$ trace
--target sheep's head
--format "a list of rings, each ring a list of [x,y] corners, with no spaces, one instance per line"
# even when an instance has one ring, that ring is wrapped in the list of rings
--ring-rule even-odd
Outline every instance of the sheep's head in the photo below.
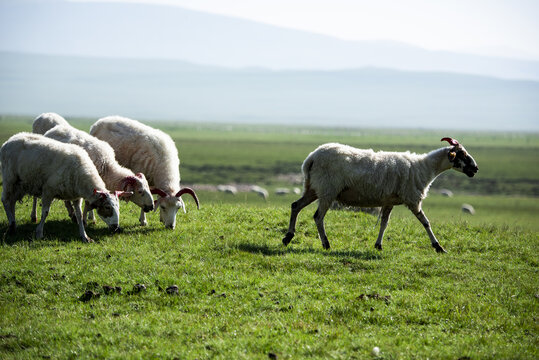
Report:
[[[195,192],[191,189],[186,187],[177,192],[175,195],[170,195],[160,189],[151,189],[152,193],[160,196],[155,202],[155,209],[159,208],[160,212],[160,221],[164,224],[166,228],[174,229],[176,224],[176,214],[181,207],[185,213],[185,205],[181,198],[182,194],[188,194],[192,196],[197,204],[197,208],[199,208],[199,202]]]
[[[133,192],[133,195],[125,198],[126,201],[131,201],[143,209],[144,212],[148,212],[154,209],[154,204],[152,195],[147,181],[143,173],[138,173],[134,176],[129,176],[124,179],[124,185],[123,187],[125,191]]]
[[[93,193],[87,201],[87,205],[88,205],[90,209],[96,209],[98,215],[108,226],[111,230],[116,231],[119,227],[119,197],[128,196],[132,194],[128,192],[116,192],[112,194],[106,191],[102,191],[94,189]]]
[[[449,149],[448,158],[453,168],[457,171],[465,173],[468,177],[472,177],[478,172],[478,167],[476,162],[471,155],[469,155],[465,148],[455,139],[445,137],[440,140],[443,141],[447,141],[453,147]]]

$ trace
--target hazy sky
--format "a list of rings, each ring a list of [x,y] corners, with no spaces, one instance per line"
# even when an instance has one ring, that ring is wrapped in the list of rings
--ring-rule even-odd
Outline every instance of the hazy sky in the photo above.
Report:
[[[423,47],[428,49],[462,51],[479,54],[539,59],[539,0],[225,0],[112,0],[118,2],[123,1],[145,3],[159,3],[179,6],[191,9],[243,18],[289,28],[299,29],[329,35],[348,40],[393,40]],[[75,1],[110,1],[108,0],[71,0]]]

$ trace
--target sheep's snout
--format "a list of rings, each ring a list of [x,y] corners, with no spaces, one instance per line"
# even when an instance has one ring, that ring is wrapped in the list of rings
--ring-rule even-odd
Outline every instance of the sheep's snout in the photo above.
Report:
[[[146,213],[151,211],[155,209],[154,208],[153,204],[151,205],[146,205],[143,207],[143,211],[146,212]]]
[[[466,165],[463,170],[464,173],[469,177],[473,177],[478,171],[478,167],[474,165]]]
[[[112,223],[114,224],[109,224],[108,226],[110,231],[116,233],[114,232],[119,232],[120,230],[119,224],[117,223]]]

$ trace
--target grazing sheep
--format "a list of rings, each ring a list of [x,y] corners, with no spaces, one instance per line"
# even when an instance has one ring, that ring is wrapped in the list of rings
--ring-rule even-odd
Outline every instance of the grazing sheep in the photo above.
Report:
[[[160,210],[160,220],[164,223],[165,227],[174,229],[176,222],[176,214],[180,207],[185,211],[185,206],[181,198],[183,194],[192,195],[199,209],[199,201],[194,191],[190,188],[180,188],[179,158],[176,147],[172,139],[165,133],[134,120],[118,116],[110,116],[98,120],[90,129],[90,134],[109,143],[114,149],[118,162],[134,171],[144,173],[148,180],[152,193],[159,195],[156,205]],[[146,223],[145,213],[141,212],[140,223]]]
[[[350,206],[375,207],[382,206],[380,231],[375,246],[378,250],[382,250],[382,240],[393,206],[402,204],[406,205],[424,226],[434,248],[439,252],[445,252],[432,232],[429,222],[421,208],[422,201],[427,195],[430,185],[438,175],[444,171],[452,168],[472,178],[478,170],[476,162],[456,140],[449,138],[442,138],[452,145],[435,150],[427,154],[418,154],[407,152],[375,152],[371,150],[363,150],[344,145],[332,143],[320,146],[307,157],[302,166],[304,177],[304,192],[302,197],[292,204],[289,228],[283,240],[284,245],[288,244],[294,236],[297,215],[303,208],[317,199],[319,203],[314,218],[323,247],[328,250],[330,246],[324,227],[324,216],[334,200]]]
[[[276,188],[275,190],[275,194],[278,195],[286,195],[290,193],[290,189],[286,188]]]
[[[69,126],[69,123],[61,116],[55,113],[44,113],[36,117],[34,121],[33,120],[32,132],[38,134],[45,134],[49,130],[58,125],[62,125]]]
[[[232,185],[218,185],[217,188],[218,191],[234,195],[236,195],[238,191],[237,187],[236,187]]]
[[[116,161],[114,150],[108,143],[88,134],[69,125],[58,125],[45,133],[44,136],[53,139],[66,143],[74,144],[83,148],[88,154],[94,163],[107,188],[114,190],[123,191],[127,194],[133,194],[124,196],[123,199],[127,201],[131,201],[141,208],[145,212],[153,210],[153,198],[147,181],[144,175],[141,173],[134,174],[131,170],[122,166]],[[90,212],[90,217],[93,221],[93,212]]]
[[[27,133],[15,134],[3,144],[0,150],[0,161],[2,165],[3,187],[2,200],[9,223],[8,233],[14,233],[16,229],[15,212],[15,204],[27,194],[42,197],[42,213],[40,222],[36,230],[36,238],[42,238],[45,219],[48,215],[51,203],[55,198],[72,202],[79,228],[79,233],[83,241],[88,242],[92,241],[85,232],[81,211],[82,198],[84,198],[89,207],[97,210],[98,214],[112,230],[117,230],[119,226],[119,207],[117,194],[112,195],[108,192],[93,163],[86,152],[78,146],[59,142],[37,134]]]
[[[251,185],[250,187],[250,191],[255,193],[261,197],[266,201],[268,200],[269,194],[267,190],[257,185]]]
[[[441,189],[440,192],[441,195],[447,197],[453,197],[453,192],[451,190],[445,189]]]
[[[472,215],[475,215],[475,210],[473,206],[469,204],[464,203],[461,207],[461,211],[464,213]]]
[[[35,118],[33,122],[32,128],[32,132],[38,134],[45,134],[49,130],[58,125],[64,125],[69,126],[69,124],[63,117],[56,113],[43,113]],[[37,219],[37,197],[33,197],[33,206],[31,212],[31,221],[36,223]],[[66,206],[70,212],[72,219],[74,216],[73,209],[70,204],[70,202],[66,202]]]

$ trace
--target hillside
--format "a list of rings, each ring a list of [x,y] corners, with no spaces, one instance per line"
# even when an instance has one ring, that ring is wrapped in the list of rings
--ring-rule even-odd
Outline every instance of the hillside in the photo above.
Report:
[[[76,56],[175,59],[198,63],[231,67],[262,67],[274,69],[334,70],[369,66],[416,71],[446,71],[508,78],[539,79],[539,62],[438,51],[430,51],[405,44],[385,41],[345,41],[332,37],[272,26],[240,19],[189,10],[173,6],[119,2],[73,2],[53,0],[0,1],[0,51],[25,52]]]
[[[331,71],[273,71],[259,68],[237,69],[198,65],[176,60],[145,60],[92,58],[10,53],[2,52],[0,56],[0,113],[34,115],[47,111],[54,111],[67,116],[85,116],[95,118],[112,114],[120,114],[148,120],[185,120],[223,122],[264,122],[268,123],[337,126],[432,128],[467,130],[539,130],[539,82],[531,81],[507,80],[461,74],[432,72],[411,72],[377,68]]]

